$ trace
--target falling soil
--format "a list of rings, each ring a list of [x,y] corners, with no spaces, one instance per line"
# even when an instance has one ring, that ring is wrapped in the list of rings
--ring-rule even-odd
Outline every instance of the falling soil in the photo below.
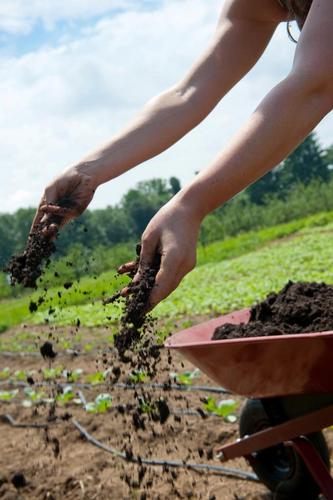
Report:
[[[251,308],[250,317],[248,324],[243,323],[238,325],[226,324],[219,327],[215,330],[212,339],[217,340],[247,337],[278,335],[304,333],[310,333],[324,331],[333,330],[333,287],[324,283],[312,283],[302,282],[294,283],[289,281],[279,293],[270,293],[265,300]]]
[[[51,255],[56,249],[54,242],[56,234],[51,235],[44,232],[45,228],[45,223],[40,223],[35,226],[34,230],[30,232],[26,247],[23,253],[12,256],[9,262],[3,271],[9,273],[12,285],[21,284],[25,287],[36,288],[36,284],[42,273],[44,265],[49,265]],[[72,200],[68,198],[63,198],[55,203],[56,206],[66,208],[74,208],[74,204]],[[59,225],[62,221],[62,217],[57,215],[53,215],[49,217],[48,224],[54,224]]]
[[[11,285],[21,284],[25,287],[36,288],[36,283],[42,273],[42,270],[44,263],[48,263],[50,256],[55,250],[55,246],[53,240],[42,233],[42,226],[37,226],[36,230],[30,233],[26,248],[22,254],[18,254],[13,256],[3,271],[10,273]]]
[[[40,352],[43,358],[53,359],[57,356],[57,353],[54,351],[52,342],[46,341],[40,348]]]
[[[152,342],[154,325],[154,321],[148,313],[150,295],[155,283],[155,279],[160,267],[161,258],[160,254],[156,254],[152,264],[148,267],[144,268],[139,280],[133,280],[128,286],[128,292],[125,301],[125,305],[124,312],[120,321],[120,332],[114,336],[114,345],[118,352],[121,361],[130,363],[137,368],[146,370],[151,377],[154,374],[156,365],[160,357],[160,348]],[[134,278],[139,266],[139,258],[141,249],[140,245],[137,245],[137,258],[135,267],[130,273],[130,277]],[[109,299],[106,299],[105,303],[109,303],[119,299],[122,296],[118,293]],[[137,346],[138,348],[133,356],[133,352]]]

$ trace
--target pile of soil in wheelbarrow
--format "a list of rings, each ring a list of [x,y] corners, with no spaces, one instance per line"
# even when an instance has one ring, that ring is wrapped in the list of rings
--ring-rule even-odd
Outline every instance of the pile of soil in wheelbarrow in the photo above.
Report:
[[[314,283],[300,282],[294,283],[289,281],[279,293],[270,293],[265,300],[251,308],[249,322],[236,325],[229,324],[225,324],[217,328],[213,335],[212,340],[216,340],[249,337],[305,333],[310,333],[324,331],[333,330],[333,287],[324,283]]]

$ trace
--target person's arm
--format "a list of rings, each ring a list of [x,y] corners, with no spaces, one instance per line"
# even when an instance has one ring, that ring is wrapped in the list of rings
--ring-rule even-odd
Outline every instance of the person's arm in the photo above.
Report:
[[[275,166],[293,150],[333,107],[333,3],[329,0],[314,0],[298,44],[293,67],[289,76],[273,89],[262,102],[245,125],[227,147],[208,168],[201,172],[189,185],[184,188],[152,219],[143,235],[141,255],[142,264],[149,264],[156,250],[162,254],[162,262],[151,297],[151,307],[155,305],[172,292],[187,272],[195,266],[195,249],[200,223],[207,214],[233,196]]]
[[[82,212],[90,202],[96,188],[101,184],[118,176],[129,169],[162,152],[176,142],[205,118],[221,99],[243,76],[256,62],[264,50],[279,22],[284,19],[285,14],[275,0],[251,0],[251,4],[246,0],[227,0],[224,5],[217,29],[210,45],[181,82],[147,103],[130,124],[114,137],[107,144],[90,154],[59,176],[46,187],[34,223],[39,223],[44,213],[56,213],[63,216],[65,222]],[[74,210],[65,210],[56,206],[63,199],[71,199],[74,204]]]
[[[196,126],[208,115],[221,99],[253,66],[259,58],[267,45],[280,19],[266,19],[263,13],[250,17],[250,11],[255,10],[255,5],[248,6],[248,0],[233,0],[225,3],[215,34],[209,46],[183,79],[174,86],[148,102],[133,120],[106,145],[84,159],[78,165],[87,163],[87,171],[92,168],[99,185],[121,174],[127,170],[163,152]],[[253,4],[263,5],[262,0],[252,0]]]

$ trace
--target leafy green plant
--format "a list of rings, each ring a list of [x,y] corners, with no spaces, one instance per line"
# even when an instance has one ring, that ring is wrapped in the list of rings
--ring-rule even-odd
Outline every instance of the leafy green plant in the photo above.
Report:
[[[74,383],[78,381],[83,373],[83,369],[79,368],[76,369],[72,371],[64,370],[62,373],[62,374],[68,381],[69,382]]]
[[[45,380],[53,380],[58,378],[62,375],[63,369],[62,365],[57,367],[51,368],[45,368],[42,370],[43,376]]]
[[[97,396],[94,402],[87,403],[85,406],[85,410],[89,413],[105,413],[112,405],[112,397],[110,394],[106,393],[102,393]]]
[[[56,397],[56,401],[62,405],[65,405],[71,402],[75,397],[75,393],[73,390],[72,386],[68,385],[69,386],[64,387],[62,393],[57,395]]]
[[[232,399],[221,400],[217,402],[214,397],[208,397],[203,405],[205,410],[209,413],[215,414],[221,417],[228,422],[234,422],[238,419],[234,413],[238,407],[239,403]]]
[[[192,385],[194,379],[200,378],[201,374],[200,370],[196,368],[192,371],[186,371],[183,373],[171,372],[170,374],[170,378],[174,380],[176,383],[189,386]]]
[[[0,372],[0,380],[5,380],[9,378],[10,376],[10,369],[7,367],[3,368]]]
[[[104,383],[107,377],[111,370],[109,369],[108,369],[104,371],[98,371],[92,374],[90,374],[86,377],[86,381],[92,384],[93,385],[98,385]]]
[[[137,370],[139,371],[133,371],[129,374],[128,378],[130,381],[131,382],[135,384],[140,383],[144,383],[147,378],[147,374],[146,372],[142,370]]]
[[[18,393],[19,392],[18,389],[16,389],[14,390],[0,391],[0,401],[10,401],[15,398],[15,397]]]
[[[151,414],[154,410],[154,406],[150,401],[146,400],[144,396],[139,396],[138,398],[139,408],[141,413]]]
[[[20,381],[25,381],[27,377],[26,372],[23,370],[18,370],[14,372],[14,376],[15,380]]]
[[[45,393],[36,391],[30,387],[25,387],[24,389],[24,393],[29,399],[31,403],[38,403],[45,400],[43,399],[47,397],[46,396]],[[46,400],[49,401],[49,399]]]

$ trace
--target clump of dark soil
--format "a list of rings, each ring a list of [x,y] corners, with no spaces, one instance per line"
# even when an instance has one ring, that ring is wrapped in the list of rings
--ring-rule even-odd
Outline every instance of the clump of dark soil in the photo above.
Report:
[[[44,235],[42,231],[42,227],[38,226],[36,230],[30,233],[26,247],[23,253],[12,256],[9,262],[4,269],[4,271],[9,273],[12,285],[21,284],[25,287],[36,288],[36,283],[42,273],[42,270],[44,263],[49,261],[50,257],[55,250],[55,245],[52,238]]]
[[[13,475],[11,479],[12,484],[14,485],[16,489],[22,488],[26,486],[27,484],[27,482],[23,473],[19,472],[14,474]]]
[[[40,347],[40,352],[44,359],[46,358],[50,359],[54,359],[57,355],[53,348],[53,344],[51,342],[47,341]]]
[[[223,325],[215,330],[212,339],[217,340],[247,337],[278,335],[304,333],[310,333],[324,331],[333,330],[333,287],[324,283],[312,283],[302,282],[294,283],[289,281],[279,293],[270,293],[265,300],[251,308],[249,323],[236,325],[228,324]]]
[[[155,283],[155,279],[160,267],[161,256],[156,254],[152,264],[144,269],[142,273],[139,281],[132,281],[128,286],[128,293],[125,299],[125,305],[124,312],[121,318],[121,325],[119,333],[115,335],[114,344],[119,354],[120,359],[124,362],[129,362],[133,361],[132,356],[128,356],[129,351],[133,351],[133,349],[138,343],[142,342],[138,355],[137,363],[141,365],[150,358],[157,360],[159,357],[159,349],[155,346],[150,344],[150,340],[144,340],[145,335],[153,330],[154,322],[148,313],[150,295]],[[137,245],[137,256],[135,269],[131,271],[131,278],[135,275],[139,265],[140,245]],[[106,300],[109,302],[119,298],[119,293],[113,298]]]
[[[44,223],[39,223],[29,235],[25,250],[21,254],[13,255],[3,271],[9,273],[12,285],[21,284],[25,287],[36,288],[36,283],[43,271],[43,266],[49,263],[51,255],[56,249],[54,242],[56,235],[45,232],[46,227]],[[72,200],[68,198],[64,198],[56,202],[56,205],[64,208],[74,208],[74,204]],[[52,215],[49,219],[48,224],[52,224],[59,225],[62,221],[62,217],[57,215]]]

